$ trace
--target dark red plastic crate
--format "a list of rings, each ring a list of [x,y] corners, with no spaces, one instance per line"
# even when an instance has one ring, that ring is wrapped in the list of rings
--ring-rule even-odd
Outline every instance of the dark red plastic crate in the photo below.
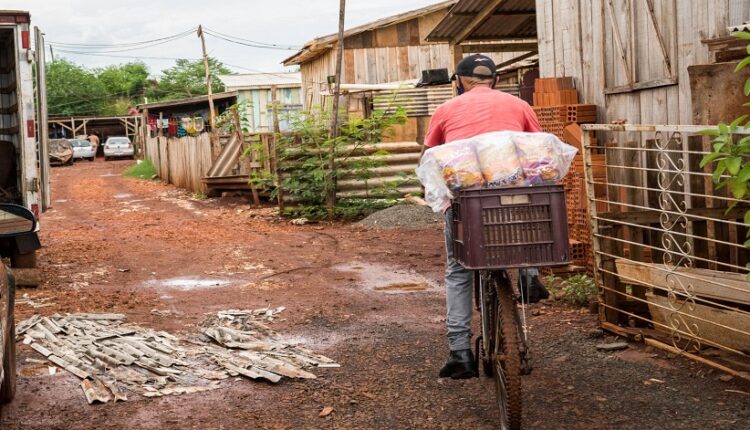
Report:
[[[453,203],[454,258],[468,269],[499,269],[531,267],[560,266],[570,264],[569,239],[565,193],[563,185],[551,185],[515,188],[476,188],[459,191]]]

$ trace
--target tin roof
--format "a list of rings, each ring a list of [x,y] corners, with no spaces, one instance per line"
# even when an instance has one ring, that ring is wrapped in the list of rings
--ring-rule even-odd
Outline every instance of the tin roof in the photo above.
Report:
[[[432,42],[453,42],[462,35],[466,34],[458,43],[466,41],[480,41],[537,38],[536,19],[536,6],[534,0],[459,0],[448,13],[429,34],[425,40]],[[486,17],[478,22],[473,21],[486,12],[489,12]]]
[[[220,75],[218,77],[228,91],[243,89],[261,88],[274,86],[287,87],[301,86],[301,74],[298,72],[279,72],[277,73],[260,73],[242,74]]]
[[[393,25],[403,22],[453,6],[457,0],[448,0],[425,7],[400,14],[391,16],[349,29],[344,32],[344,38],[349,37],[363,32]],[[338,33],[335,33],[320,37],[307,42],[301,50],[281,62],[286,66],[302,64],[317,57],[333,47],[337,40]]]
[[[135,107],[139,110],[145,109],[166,108],[189,105],[199,103],[208,102],[208,95],[201,95],[187,98],[143,104],[139,104]],[[238,95],[238,91],[229,91],[225,92],[215,93],[211,96],[214,101],[236,98]]]

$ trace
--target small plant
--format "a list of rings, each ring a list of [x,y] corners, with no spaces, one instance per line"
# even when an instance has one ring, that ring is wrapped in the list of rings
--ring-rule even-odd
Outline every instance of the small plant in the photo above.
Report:
[[[203,192],[199,191],[194,193],[193,192],[192,198],[195,200],[205,200],[209,197]]]
[[[550,289],[554,296],[558,297],[565,302],[577,306],[588,306],[590,302],[598,293],[598,289],[594,281],[588,276],[584,274],[575,274],[563,280],[553,275],[548,275],[545,279],[548,289]]]
[[[233,111],[236,110],[238,114],[241,128],[244,133],[248,133],[252,131],[253,125],[251,121],[252,115],[252,100],[246,99],[229,107],[221,114],[217,116],[215,120],[216,128],[220,130],[224,134],[229,134],[235,132],[235,123],[233,117]]]
[[[333,112],[314,109],[310,112],[289,113],[290,132],[277,134],[277,166],[280,176],[276,181],[271,177],[255,177],[250,180],[261,182],[278,182],[281,189],[299,205],[292,215],[313,218],[320,218],[331,215],[327,206],[327,199],[336,188],[340,177],[352,178],[366,183],[366,195],[376,197],[386,197],[385,188],[394,187],[392,183],[369,185],[374,176],[374,169],[386,165],[383,156],[388,155],[386,151],[372,151],[371,145],[378,143],[391,132],[392,126],[405,123],[407,110],[392,103],[385,111],[375,110],[366,119],[351,115],[345,118],[342,111],[338,137],[330,137],[330,117]],[[363,215],[382,203],[365,203],[365,199],[346,199],[336,203],[334,215],[352,218]],[[277,188],[271,196],[276,198]]]
[[[149,159],[145,159],[131,166],[123,172],[124,176],[133,178],[150,180],[157,177],[156,169],[153,163]]]

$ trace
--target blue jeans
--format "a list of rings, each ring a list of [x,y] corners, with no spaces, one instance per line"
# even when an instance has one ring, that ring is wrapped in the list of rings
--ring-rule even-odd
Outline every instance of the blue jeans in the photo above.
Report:
[[[451,351],[470,349],[472,336],[471,324],[473,305],[472,301],[473,287],[473,271],[466,269],[455,260],[453,254],[453,209],[448,209],[445,213],[445,240],[447,256],[447,264],[445,274],[447,313],[446,322],[449,347]],[[538,269],[534,268],[521,269],[520,276],[538,276]]]

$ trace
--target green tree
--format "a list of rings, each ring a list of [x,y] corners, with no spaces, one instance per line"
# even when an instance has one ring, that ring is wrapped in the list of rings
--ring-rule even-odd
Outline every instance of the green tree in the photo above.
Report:
[[[65,59],[61,59],[51,63],[47,67],[47,87],[48,109],[50,116],[91,115],[99,115],[104,112],[109,102],[109,97],[106,87],[97,77],[94,73]]]
[[[117,94],[129,99],[142,96],[145,89],[149,82],[149,72],[147,66],[141,62],[132,62],[119,65],[112,65],[96,70],[97,76],[110,94]]]
[[[128,106],[137,104],[139,100],[145,93],[147,87],[151,85],[149,78],[149,71],[145,64],[141,62],[133,62],[119,65],[112,65],[99,69],[95,70],[97,77],[105,87],[107,91],[111,96],[102,115],[122,115],[128,112]]]
[[[202,60],[198,60],[178,59],[173,67],[163,70],[157,86],[145,92],[150,99],[157,100],[168,100],[207,94],[207,89],[205,81],[205,75],[204,64]],[[229,74],[232,72],[224,66],[220,61],[209,57],[209,68],[211,72],[211,86],[213,92],[220,92],[224,89],[223,85],[218,78],[218,74]]]

